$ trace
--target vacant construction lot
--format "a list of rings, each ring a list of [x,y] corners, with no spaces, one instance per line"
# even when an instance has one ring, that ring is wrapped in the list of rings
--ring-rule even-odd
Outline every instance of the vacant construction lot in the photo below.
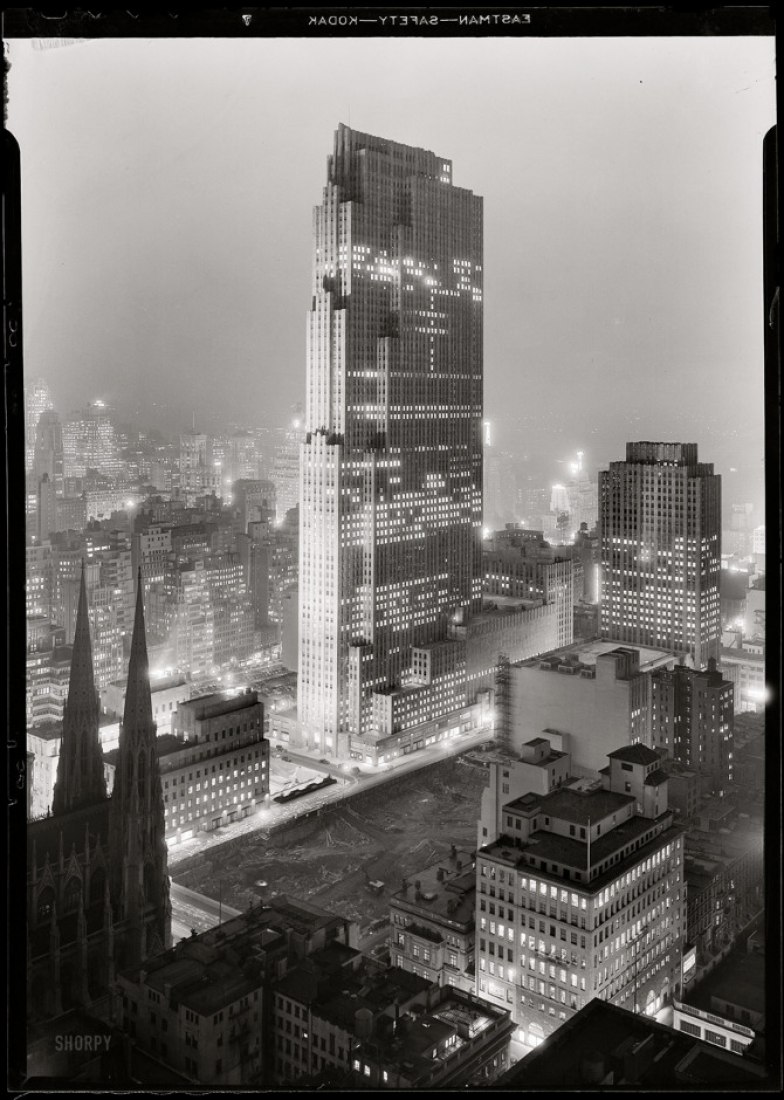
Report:
[[[329,809],[305,823],[299,822],[268,837],[258,832],[216,846],[176,864],[172,871],[177,882],[214,898],[221,894],[224,903],[242,910],[260,896],[267,899],[278,893],[305,898],[358,922],[363,929],[388,914],[390,895],[401,889],[402,881],[449,854],[452,844],[473,850],[476,840],[476,822],[486,774],[482,768],[453,758],[416,772],[387,786],[380,786]],[[385,887],[376,893],[367,884],[382,881]]]

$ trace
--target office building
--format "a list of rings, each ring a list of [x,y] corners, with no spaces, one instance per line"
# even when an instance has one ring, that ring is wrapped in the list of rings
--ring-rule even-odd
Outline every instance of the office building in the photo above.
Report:
[[[458,850],[453,846],[450,856],[417,873],[416,880],[404,882],[402,889],[394,894],[390,903],[390,932],[389,947],[391,964],[442,986],[449,986],[471,992],[475,990],[475,963],[474,946],[476,874],[473,853]]]
[[[38,378],[31,381],[25,388],[25,468],[27,472],[34,469],[37,426],[41,417],[46,411],[53,408],[53,403],[48,385],[44,379]]]
[[[713,474],[713,465],[698,462],[697,444],[638,442],[626,444],[626,461],[610,463],[610,470],[600,472],[600,537],[601,571],[600,636],[622,643],[668,649],[699,668],[705,667],[710,656],[718,659],[721,635],[719,582],[721,559],[721,476]]]
[[[207,695],[179,703],[172,722],[172,734],[157,737],[156,748],[164,808],[166,838],[173,843],[190,838],[201,830],[209,831],[247,816],[266,802],[269,791],[269,744],[264,737],[263,707],[253,690],[235,696]],[[108,753],[105,759],[108,765],[116,764],[117,753]]]
[[[685,923],[684,838],[668,807],[666,777],[659,767],[659,755],[639,744],[612,751],[600,780],[576,779],[544,794],[529,793],[508,802],[503,808],[501,832],[477,851],[477,994],[510,1011],[527,1044],[535,1047],[595,996],[652,1016],[678,988]]]
[[[194,560],[172,552],[167,559],[162,586],[159,586],[159,601],[151,601],[156,632],[167,640],[170,666],[193,676],[198,676],[209,672],[214,662],[214,616],[203,558]]]
[[[26,715],[28,728],[61,721],[67,693],[73,647],[63,645],[64,631],[47,623],[48,629],[36,639],[28,642],[26,662]]]
[[[763,852],[763,830],[760,820],[740,811],[728,799],[718,799],[699,809],[696,822],[687,832],[685,872],[688,891],[687,924],[689,943],[697,948],[697,961],[700,966],[708,964],[731,943],[764,905]]]
[[[52,612],[52,589],[53,581],[51,547],[47,541],[34,541],[26,543],[25,552],[26,578],[26,620],[37,619],[49,620]]]
[[[496,532],[483,542],[483,592],[490,597],[495,596],[540,599],[546,604],[558,604],[558,638],[552,649],[572,644],[572,611],[575,598],[574,583],[578,559],[571,546],[553,547],[543,539],[542,532],[529,530],[509,524],[503,531]]]
[[[706,671],[700,671],[681,665],[668,669],[657,669],[651,675],[650,719],[651,723],[651,744],[700,774],[717,793],[726,791],[733,781],[734,715],[734,685],[717,670],[715,659],[711,658]]]
[[[740,632],[725,634],[723,640],[731,643],[722,646],[719,669],[724,678],[732,682],[734,689],[734,711],[736,715],[743,713],[764,713],[768,692],[766,684],[765,639],[761,638],[744,639]]]
[[[393,730],[416,725],[436,707],[452,705],[465,678],[465,646],[448,642],[449,624],[461,622],[481,604],[482,435],[482,199],[452,184],[452,163],[431,153],[339,126],[321,204],[314,213],[312,298],[307,341],[307,399],[301,461],[300,545],[299,718],[306,743],[325,752],[373,754],[380,716],[393,712]],[[415,663],[430,646],[440,646],[438,680],[413,682]],[[421,701],[389,698],[414,687]],[[443,703],[425,703],[440,691]]]
[[[303,435],[304,416],[300,405],[294,407],[292,418],[276,448],[272,473],[276,496],[276,521],[279,523],[283,521],[288,511],[299,504],[300,446]]]
[[[110,414],[110,410],[102,400],[95,400],[84,409],[72,412],[66,419],[62,432],[64,478],[84,478],[89,471],[98,472],[105,477],[119,476],[122,472],[123,466],[115,430]]]
[[[672,657],[658,651],[641,651],[628,646],[614,646],[610,643],[595,643],[550,652],[509,666],[506,687],[500,686],[496,695],[497,727],[505,721],[508,725],[512,747],[517,751],[534,736],[548,737],[555,748],[570,753],[573,772],[590,776],[602,767],[608,753],[622,744],[650,743],[649,698],[649,670],[662,662],[672,663]]]
[[[62,426],[59,414],[52,408],[43,411],[39,417],[36,429],[33,468],[33,472],[37,480],[47,475],[57,495],[63,495],[63,478],[64,474]]]
[[[212,493],[220,496],[225,492],[229,496],[229,489],[223,484],[222,463],[216,464],[214,460],[212,439],[205,434],[193,432],[180,435],[177,485],[178,495],[189,504],[193,504],[199,497]]]

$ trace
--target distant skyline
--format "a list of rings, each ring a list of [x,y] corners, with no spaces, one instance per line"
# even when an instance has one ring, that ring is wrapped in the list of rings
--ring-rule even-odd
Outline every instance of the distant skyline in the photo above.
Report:
[[[339,122],[451,158],[455,183],[483,196],[485,213],[485,412],[499,446],[551,465],[580,448],[593,468],[622,457],[625,440],[691,440],[724,477],[724,499],[762,500],[763,430],[761,172],[763,135],[775,123],[774,39],[750,36],[626,39],[417,39],[93,40],[39,50],[29,40],[8,42],[8,127],[21,144],[26,378],[45,377],[62,414],[99,396],[125,409],[170,406],[169,431],[212,416],[247,424],[284,422],[305,391],[305,317],[310,301],[312,208],[320,201],[324,164]]]

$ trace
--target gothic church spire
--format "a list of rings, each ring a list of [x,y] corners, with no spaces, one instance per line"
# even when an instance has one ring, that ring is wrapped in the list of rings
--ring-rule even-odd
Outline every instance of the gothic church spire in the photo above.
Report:
[[[170,937],[169,889],[164,809],[157,753],[156,726],[153,719],[144,618],[141,570],[139,570],[136,607],[123,718],[120,731],[114,786],[111,798],[109,843],[113,901],[128,924],[131,935],[130,961],[133,966],[143,957],[147,926],[152,924],[159,941],[165,945]]]
[[[82,562],[81,578],[67,700],[64,707],[62,738],[53,798],[53,814],[59,814],[100,802],[106,798],[106,788],[103,760],[99,737],[99,723],[100,707],[98,695],[95,687],[84,562]]]

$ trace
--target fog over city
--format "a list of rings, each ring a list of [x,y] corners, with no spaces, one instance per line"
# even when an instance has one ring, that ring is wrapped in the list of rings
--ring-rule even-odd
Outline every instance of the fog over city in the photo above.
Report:
[[[724,504],[747,500],[763,506],[763,442],[761,144],[775,114],[773,39],[751,36],[641,39],[92,40],[42,50],[29,41],[10,41],[8,127],[21,144],[26,378],[45,377],[62,413],[101,397],[141,425],[174,432],[221,422],[282,425],[305,394],[305,316],[311,297],[311,208],[319,202],[325,161],[338,122],[437,152],[454,163],[454,182],[485,197],[485,415],[493,424],[492,442],[552,480],[580,448],[591,471],[621,455],[627,439],[694,439],[724,477]]]
[[[611,28],[614,9],[587,9],[587,37],[549,37],[559,10],[429,9],[320,16],[295,8],[175,14],[13,11],[6,46],[11,167],[4,196],[7,421],[11,427],[10,573],[8,628],[10,854],[23,873],[9,894],[27,926],[15,932],[10,1080],[32,1094],[68,1087],[122,1091],[418,1090],[577,1091],[763,1090],[780,1084],[776,776],[780,743],[777,622],[766,638],[767,603],[777,606],[777,554],[766,577],[778,439],[764,434],[780,334],[773,16],[720,9],[688,19],[704,36],[590,38],[594,19]],[[668,11],[626,8],[629,31],[678,25]]]

